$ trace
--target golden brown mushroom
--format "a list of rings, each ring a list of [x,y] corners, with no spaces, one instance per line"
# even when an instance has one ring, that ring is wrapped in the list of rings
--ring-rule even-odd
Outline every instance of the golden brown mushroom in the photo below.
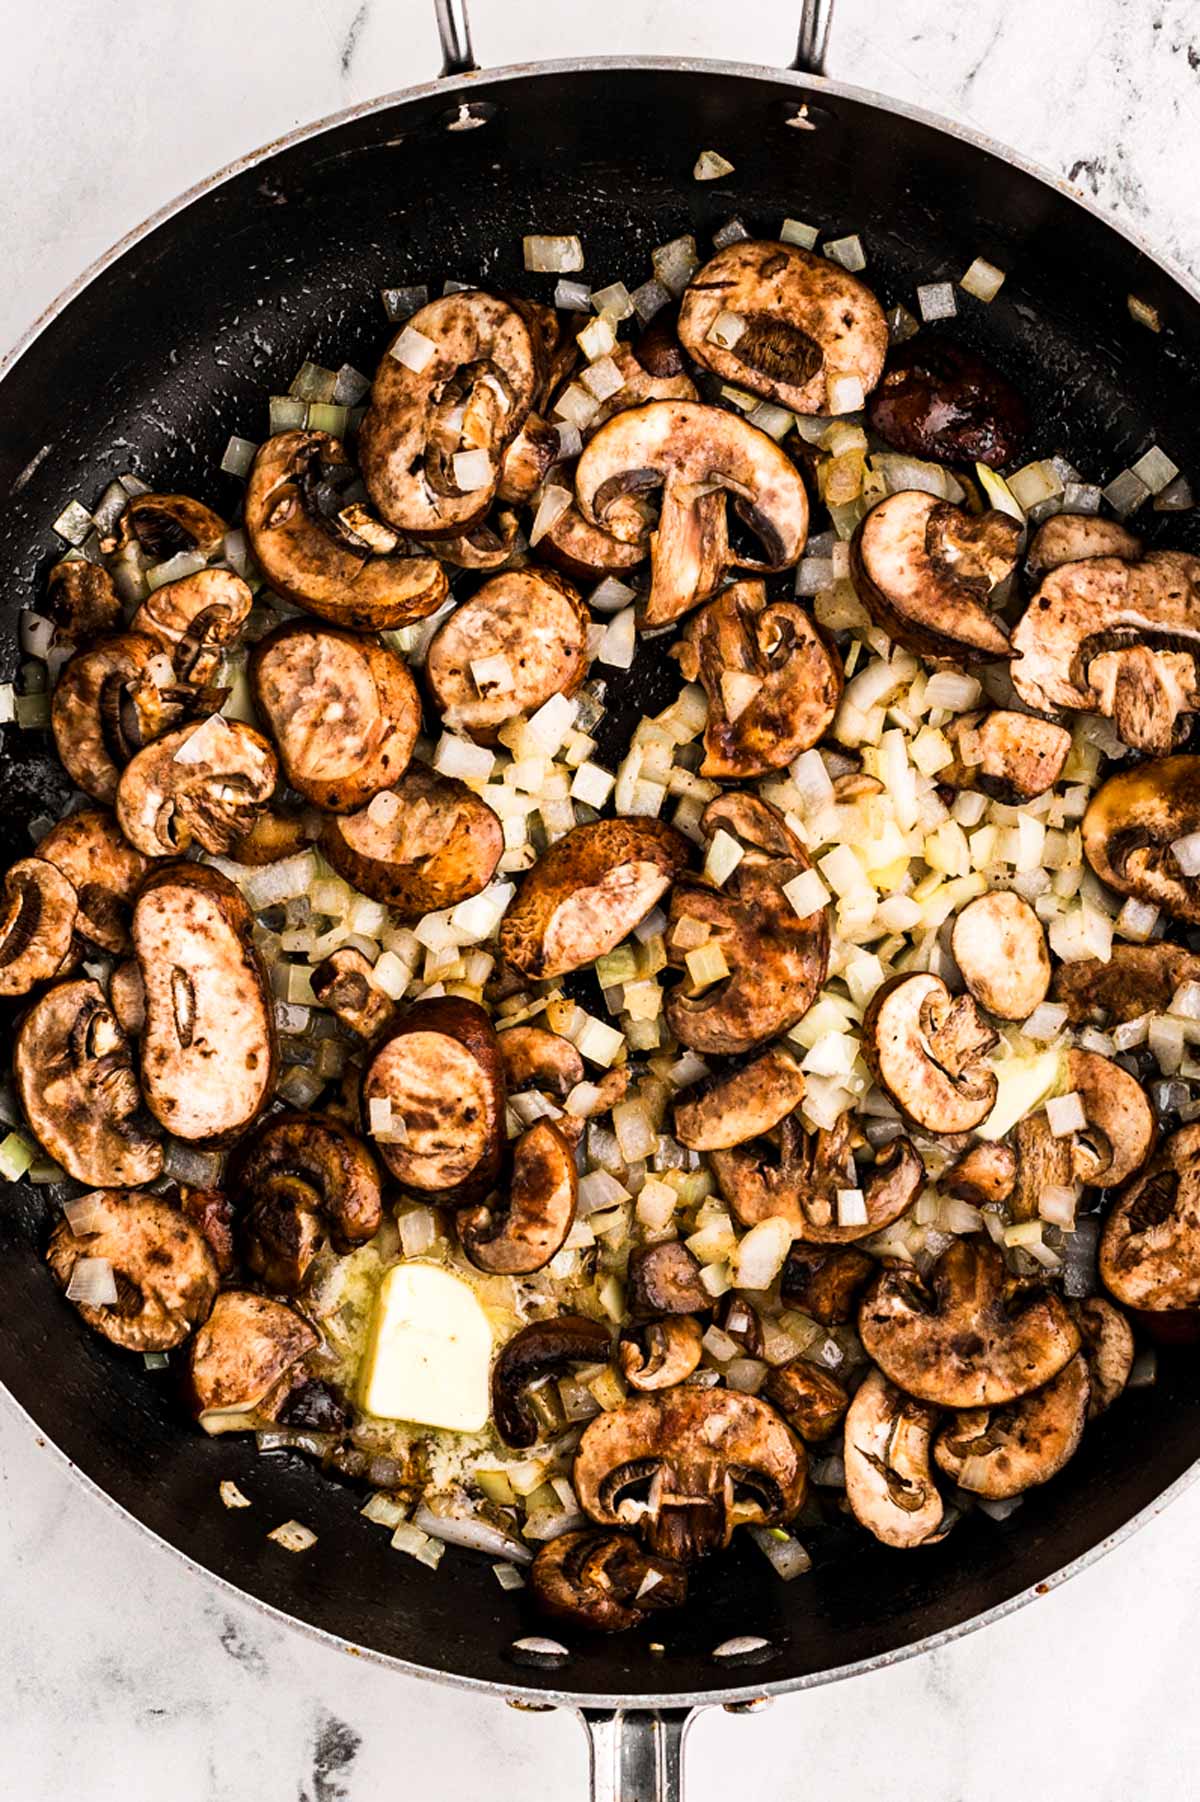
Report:
[[[88,1231],[77,1235],[66,1218],[53,1230],[46,1258],[59,1285],[67,1290],[79,1261],[92,1260],[110,1267],[116,1300],[101,1303],[80,1299],[73,1302],[85,1322],[116,1345],[134,1351],[166,1351],[180,1344],[209,1314],[217,1294],[218,1273],[207,1243],[199,1231],[177,1210],[153,1194],[133,1189],[101,1190],[79,1199],[88,1203]]]
[[[1200,755],[1179,755],[1149,760],[1114,774],[1094,793],[1084,817],[1082,833],[1084,855],[1096,874],[1119,892],[1162,908],[1173,918],[1200,925],[1200,879],[1186,874],[1175,856],[1171,846],[1200,832]]]
[[[996,1098],[997,1080],[986,1059],[998,1036],[982,1019],[971,997],[952,998],[940,977],[925,973],[901,974],[883,985],[871,1000],[863,1020],[863,1054],[876,1080],[909,1119],[932,1133],[950,1134],[968,1131],[985,1120]]]
[[[429,644],[425,665],[426,682],[446,728],[464,731],[478,743],[494,743],[499,728],[515,715],[532,713],[555,694],[573,695],[586,677],[588,614],[573,586],[551,571],[531,567],[495,576],[444,621]]]
[[[463,781],[438,775],[426,765],[413,762],[394,789],[376,796],[363,810],[327,820],[320,839],[321,850],[336,871],[360,891],[391,906],[404,921],[414,921],[431,911],[449,908],[487,888],[503,852],[503,830],[499,818]]]
[[[968,1410],[954,1415],[939,1431],[934,1450],[936,1465],[963,1489],[994,1499],[1008,1499],[1049,1480],[1061,1470],[1077,1450],[1088,1416],[1090,1383],[1087,1360],[1078,1352],[1047,1385],[999,1408]]]
[[[1008,636],[988,606],[990,595],[1016,569],[1019,526],[1010,516],[991,510],[976,517],[923,491],[902,490],[877,503],[862,522],[851,546],[855,588],[874,620],[898,642],[924,656],[951,658],[962,665],[1010,656]]]
[[[248,1267],[272,1290],[295,1293],[300,1289],[313,1258],[327,1236],[340,1253],[371,1240],[382,1222],[381,1173],[368,1147],[341,1122],[315,1113],[287,1112],[272,1115],[238,1146],[225,1178],[230,1193],[244,1210],[240,1233]]]
[[[883,1544],[902,1549],[936,1541],[943,1523],[944,1505],[931,1469],[931,1441],[938,1414],[892,1385],[880,1370],[872,1370],[856,1393],[845,1417],[844,1454],[847,1499],[855,1518]]]
[[[116,811],[121,830],[135,849],[152,858],[180,856],[196,844],[213,854],[227,853],[236,838],[248,831],[276,788],[278,761],[266,738],[245,723],[216,716],[167,734],[136,754],[122,772],[116,794]]]

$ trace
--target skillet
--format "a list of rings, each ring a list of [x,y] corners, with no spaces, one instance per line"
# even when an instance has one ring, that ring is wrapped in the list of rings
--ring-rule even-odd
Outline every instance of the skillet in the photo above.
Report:
[[[999,299],[934,329],[987,354],[1019,383],[1037,423],[1031,456],[1061,453],[1102,481],[1156,441],[1186,469],[1190,426],[1200,414],[1200,292],[1059,184],[977,136],[819,76],[829,7],[806,6],[795,71],[657,59],[600,59],[475,73],[462,7],[438,0],[446,77],[305,129],[225,170],[132,235],[56,304],[0,375],[0,552],[7,575],[0,640],[12,674],[17,609],[32,600],[58,545],[48,526],[71,495],[90,502],[124,468],[230,511],[239,491],[217,468],[229,431],[264,436],[266,394],[281,390],[304,358],[372,370],[386,337],[377,288],[458,278],[549,298],[554,279],[524,274],[521,234],[580,231],[591,279],[642,281],[653,245],[690,230],[702,245],[734,214],[765,236],[787,215],[820,223],[823,237],[860,232],[870,257],[866,277],[885,303],[912,302],[917,283],[957,277],[978,254],[1009,272]],[[57,1296],[40,1254],[58,1206],[52,1189],[13,1186],[0,1213],[0,1384],[92,1486],[209,1575],[308,1630],[402,1669],[531,1704],[580,1709],[592,1730],[594,1793],[615,1798],[679,1794],[681,1741],[690,1709],[710,1701],[738,1707],[924,1651],[1012,1609],[1098,1555],[1172,1498],[1200,1459],[1200,1372],[1186,1347],[1162,1353],[1157,1385],[1130,1396],[1092,1427],[1068,1470],[1003,1523],[972,1514],[942,1544],[905,1557],[846,1527],[813,1542],[814,1572],[784,1586],[753,1546],[736,1547],[710,1568],[680,1616],[616,1640],[563,1639],[564,1654],[533,1663],[513,1642],[545,1631],[522,1592],[500,1592],[486,1559],[452,1550],[437,1574],[401,1558],[357,1516],[362,1496],[296,1458],[258,1458],[252,1441],[208,1441],[190,1427],[169,1386],[89,1332]],[[28,850],[27,821],[58,810],[68,791],[43,736],[9,730],[0,749],[0,846],[9,861]],[[642,655],[608,724],[615,736],[669,696],[671,678],[651,649]],[[265,1520],[310,1523],[319,1543],[306,1558],[287,1558],[263,1539]],[[1200,552],[1196,515],[1147,518],[1151,539]],[[690,171],[700,148],[720,150],[736,171],[718,184],[696,184]],[[257,1499],[253,1511],[222,1510],[215,1486],[228,1476]],[[1159,313],[1158,334],[1130,319],[1131,292]]]

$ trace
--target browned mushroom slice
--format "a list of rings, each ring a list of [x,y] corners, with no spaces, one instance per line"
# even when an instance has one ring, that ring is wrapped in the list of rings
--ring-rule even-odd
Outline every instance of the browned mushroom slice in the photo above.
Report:
[[[830,384],[839,377],[856,377],[865,395],[879,382],[888,345],[887,322],[878,301],[867,287],[837,263],[796,246],[775,241],[744,240],[725,246],[698,271],[682,298],[677,331],[684,348],[699,363],[729,382],[775,401],[797,414],[822,414],[830,409]],[[729,349],[712,335],[722,313],[734,316],[744,326]]]
[[[1142,556],[1142,540],[1118,521],[1098,515],[1061,513],[1050,516],[1039,525],[1031,536],[1026,553],[1026,570],[1031,581],[1037,583],[1052,570],[1062,566],[1096,558],[1136,560]]]
[[[665,1241],[654,1245],[638,1247],[630,1256],[627,1273],[626,1308],[631,1321],[643,1321],[659,1316],[684,1315],[708,1310],[713,1300],[702,1283],[700,1265],[688,1248],[678,1241]]]
[[[494,1031],[483,1007],[458,997],[441,997],[415,1003],[399,1015],[373,1052],[362,1079],[362,1098],[381,1158],[404,1187],[464,1203],[484,1198],[496,1183],[503,1155],[505,1097],[503,1067]],[[385,1126],[375,1126],[375,1116],[382,1111],[391,1115]]]
[[[1104,1224],[1099,1247],[1099,1272],[1106,1289],[1123,1305],[1152,1312],[1195,1308],[1200,1302],[1200,1125],[1187,1125],[1167,1139],[1144,1171],[1119,1195]]]
[[[130,1038],[140,1037],[145,1025],[145,993],[140,968],[135,958],[131,957],[116,966],[109,980],[109,1004],[123,1032]]]
[[[574,1484],[583,1510],[599,1524],[636,1526],[651,1551],[688,1563],[729,1543],[734,1527],[745,1522],[776,1526],[792,1519],[803,1503],[806,1489],[806,1458],[803,1447],[769,1405],[755,1397],[728,1390],[683,1387],[635,1398],[587,1423],[574,1462]]]
[[[565,1371],[572,1364],[607,1363],[611,1348],[611,1329],[601,1322],[578,1315],[563,1315],[530,1323],[507,1341],[494,1364],[491,1378],[492,1416],[497,1433],[506,1444],[521,1448],[533,1445],[540,1435],[538,1419],[525,1394],[533,1383],[548,1375]]]
[[[879,1370],[872,1370],[856,1392],[845,1418],[844,1455],[847,1500],[856,1520],[884,1544],[901,1550],[932,1542],[939,1536],[945,1508],[931,1469],[931,1441],[937,1418],[936,1411],[896,1389]]]
[[[1119,892],[1157,906],[1176,919],[1200,925],[1200,880],[1184,872],[1171,846],[1200,832],[1200,756],[1180,755],[1147,761],[1111,776],[1094,794],[1084,817],[1082,830],[1083,852],[1094,873]]]
[[[884,1270],[873,1280],[860,1305],[858,1324],[864,1348],[891,1381],[919,1400],[956,1409],[992,1406],[1013,1400],[1049,1382],[1079,1349],[1080,1333],[1057,1295],[1008,1278],[1000,1251],[985,1240],[957,1239],[940,1255],[925,1283],[908,1270]]]
[[[674,1133],[686,1147],[698,1151],[728,1149],[769,1131],[798,1106],[805,1089],[804,1077],[794,1056],[783,1046],[773,1046],[740,1068],[729,1070],[679,1093],[674,1100]]]
[[[73,1301],[84,1321],[114,1344],[133,1351],[166,1351],[178,1345],[208,1316],[217,1293],[219,1275],[204,1237],[178,1211],[153,1194],[132,1189],[93,1192],[86,1197],[89,1231],[77,1236],[65,1219],[54,1229],[46,1256],[55,1279],[66,1290],[79,1261],[92,1260],[108,1265],[117,1298],[112,1302]]]
[[[745,853],[722,889],[693,878],[679,879],[671,894],[668,951],[673,960],[684,961],[675,937],[684,918],[708,927],[709,942],[721,950],[730,975],[697,993],[685,984],[673,990],[666,1000],[667,1021],[680,1042],[702,1054],[742,1054],[791,1027],[807,1012],[824,980],[828,966],[829,924],[824,908],[799,918],[783,889],[810,866],[806,851],[775,808],[747,793],[729,793],[709,802],[700,824],[710,840],[720,829],[744,843]]]
[[[997,470],[1018,460],[1030,425],[1024,402],[1012,385],[986,361],[960,346],[922,333],[918,338],[893,349],[867,412],[871,427],[885,442],[909,456],[950,464],[980,462]]]
[[[1077,1353],[1051,1381],[1035,1392],[1003,1407],[962,1411],[941,1427],[934,1449],[936,1465],[963,1489],[994,1499],[1008,1499],[1049,1480],[1061,1470],[1077,1450],[1088,1416],[1090,1385],[1087,1361]]]
[[[398,782],[408,765],[421,724],[421,707],[415,684],[401,656],[381,644],[332,627],[291,622],[259,641],[249,661],[254,700],[274,739],[289,783],[310,801],[333,812],[349,812],[366,804],[374,795]]]
[[[514,1148],[507,1209],[497,1212],[488,1207],[467,1208],[458,1214],[457,1225],[462,1247],[473,1264],[488,1272],[525,1276],[545,1267],[560,1249],[574,1222],[577,1194],[577,1173],[571,1145],[552,1122],[539,1119],[520,1136]]]
[[[213,556],[222,546],[227,529],[225,521],[206,505],[186,495],[151,493],[131,498],[121,516],[118,536],[121,546],[136,543],[150,560],[162,562],[182,553],[197,552],[206,558]]]
[[[54,564],[47,579],[46,612],[55,623],[55,647],[74,647],[100,636],[119,631],[122,617],[122,605],[112,579],[104,569],[80,557],[71,557]]]
[[[526,975],[546,979],[583,967],[617,945],[646,917],[688,861],[688,842],[671,827],[653,818],[603,820],[573,828],[552,844],[527,875],[500,926],[500,949],[505,960]]]
[[[1128,1022],[1146,1013],[1166,1011],[1176,990],[1186,982],[1200,982],[1200,957],[1180,946],[1161,943],[1142,946],[1113,944],[1109,961],[1086,959],[1057,966],[1051,988],[1051,999],[1066,1006],[1071,1024],[1115,1024]]]
[[[626,542],[585,520],[578,507],[573,504],[565,509],[539,542],[539,554],[570,576],[580,580],[597,580],[607,575],[624,576],[645,561],[650,551],[649,542]]]
[[[1083,1355],[1087,1362],[1091,1383],[1088,1418],[1095,1419],[1117,1400],[1127,1385],[1134,1359],[1134,1341],[1131,1327],[1124,1313],[1104,1297],[1092,1296],[1078,1302],[1075,1311],[1083,1342]]]
[[[122,832],[132,845],[148,857],[179,856],[196,844],[212,854],[227,852],[235,838],[250,828],[257,810],[272,798],[279,770],[274,751],[263,736],[242,722],[217,716],[168,734],[139,752],[122,772],[116,795],[116,813]]]
[[[818,741],[833,723],[843,685],[841,661],[837,653],[798,605],[787,601],[767,605],[765,584],[748,579],[734,584],[692,617],[675,651],[687,681],[701,681],[709,701],[701,776],[740,780],[781,768]]]
[[[1154,1111],[1141,1085],[1130,1073],[1102,1055],[1075,1049],[1068,1053],[1066,1078],[1069,1090],[1078,1094],[1087,1120],[1086,1128],[1077,1136],[1074,1161],[1077,1178],[1091,1186],[1116,1187],[1126,1182],[1148,1160],[1158,1133]]]
[[[155,638],[170,656],[177,679],[198,685],[210,683],[216,677],[224,648],[236,641],[251,611],[253,597],[247,584],[233,572],[223,569],[206,569],[155,589],[139,607],[131,622],[131,631]]]
[[[26,1013],[16,1035],[13,1069],[18,1095],[29,1126],[47,1153],[77,1181],[94,1187],[119,1188],[152,1182],[163,1170],[163,1145],[147,1130],[128,1043],[97,982],[82,979],[53,985]]]
[[[308,814],[270,807],[266,807],[255,813],[254,819],[247,829],[237,832],[231,842],[228,855],[235,861],[254,867],[261,867],[297,854],[308,848],[316,834]]]
[[[397,335],[379,364],[358,444],[363,477],[379,514],[398,530],[428,539],[460,534],[485,515],[497,491],[505,452],[531,410],[540,377],[544,349],[539,331],[522,309],[485,292],[470,290],[449,294],[419,309]],[[484,469],[462,485],[460,456],[481,455]]]
[[[818,1442],[828,1438],[841,1422],[849,1403],[847,1392],[832,1376],[799,1357],[768,1372],[761,1393],[777,1410],[797,1435],[807,1443]]]
[[[244,1209],[241,1231],[247,1265],[272,1290],[294,1293],[300,1289],[312,1260],[327,1235],[339,1253],[372,1239],[382,1222],[381,1175],[373,1155],[362,1141],[339,1122],[317,1114],[298,1112],[272,1115],[239,1145],[226,1177],[232,1195]]]
[[[531,411],[502,455],[496,497],[499,501],[517,505],[530,503],[541,484],[559,458],[561,445],[557,427]]]
[[[651,536],[651,585],[642,620],[647,627],[667,624],[714,594],[729,566],[771,571],[790,567],[804,546],[808,523],[808,502],[800,474],[776,441],[738,415],[693,401],[659,401],[621,412],[608,421],[587,444],[576,467],[576,498],[586,521],[630,543],[645,544],[649,531],[637,498],[660,491],[661,509],[656,533]],[[761,542],[760,559],[735,555],[729,544],[725,514],[726,498],[731,496],[735,512]]]
[[[579,1053],[570,1041],[542,1027],[524,1025],[501,1030],[498,1035],[498,1045],[504,1065],[509,1093],[527,1088],[550,1091],[563,1096],[584,1079],[584,1063]]]
[[[1028,902],[1010,891],[994,891],[969,902],[955,917],[951,943],[952,953],[970,993],[989,1013],[1004,1020],[1025,1020],[1045,998],[1051,979],[1051,966],[1043,925]]]
[[[532,567],[503,574],[486,583],[439,627],[428,647],[425,665],[426,682],[446,727],[466,732],[479,743],[494,743],[500,727],[516,714],[533,712],[555,694],[574,695],[587,674],[587,611],[573,587],[553,572]]]
[[[1054,567],[1043,579],[1012,636],[1012,681],[1022,700],[1040,711],[1059,709],[1097,711],[1112,719],[1119,737],[1132,748],[1159,755],[1169,752],[1187,734],[1190,714],[1200,707],[1200,558],[1173,551],[1153,551],[1137,562],[1114,557],[1098,557]]]
[[[509,508],[499,508],[487,519],[456,537],[417,543],[440,561],[453,567],[479,571],[494,571],[507,563],[515,551],[519,524],[517,513]]]
[[[780,1293],[784,1300],[796,1303],[820,1323],[828,1326],[844,1324],[855,1316],[859,1292],[877,1268],[877,1260],[853,1246],[827,1247],[801,1243],[791,1247],[781,1276]]]
[[[174,1136],[191,1141],[228,1142],[246,1131],[267,1103],[274,1081],[275,1043],[271,989],[251,939],[253,918],[239,892],[213,868],[186,863],[153,872],[143,886],[134,909],[132,936],[145,987],[146,1019],[140,1049],[142,1089],[151,1112]]]
[[[682,1605],[687,1595],[687,1573],[675,1561],[645,1552],[630,1535],[591,1529],[566,1533],[539,1548],[530,1570],[530,1587],[540,1610],[551,1617],[591,1631],[614,1632],[627,1630],[641,1624],[649,1613]]]
[[[197,1188],[181,1184],[178,1189],[177,1204],[184,1215],[203,1235],[214,1258],[220,1277],[224,1280],[233,1275],[237,1262],[233,1230],[233,1208],[228,1198],[222,1191]]]
[[[284,1303],[242,1290],[230,1289],[219,1295],[207,1321],[193,1341],[188,1354],[188,1395],[201,1427],[211,1435],[270,1426],[291,1386],[296,1365],[319,1344],[313,1328]]]
[[[1012,1134],[1013,1179],[1007,1198],[1012,1219],[1019,1222],[1039,1217],[1041,1198],[1047,1189],[1070,1187],[1076,1180],[1076,1150],[1071,1136],[1057,1137],[1052,1133],[1045,1111],[1037,1111],[1019,1121]]]
[[[852,542],[852,566],[856,591],[873,618],[898,642],[923,655],[950,658],[964,664],[1009,657],[1011,649],[1004,629],[988,607],[990,595],[1016,568],[1020,527],[1010,516],[990,510],[976,517],[923,491],[905,490],[890,495],[870,510]]]
[[[850,1145],[853,1129],[850,1116],[843,1116],[834,1129],[806,1135],[796,1115],[783,1119],[776,1134],[777,1147],[763,1141],[709,1154],[717,1185],[739,1221],[748,1227],[771,1218],[785,1219],[800,1239],[821,1244],[848,1244],[881,1230],[899,1218],[915,1201],[925,1180],[923,1162],[907,1139],[895,1139],[879,1151],[874,1165],[857,1171]],[[841,1224],[838,1192],[861,1190],[866,1219]]]
[[[487,888],[503,852],[503,828],[497,816],[466,784],[454,778],[438,776],[426,765],[412,763],[395,789],[379,795],[361,811],[328,820],[321,835],[321,850],[336,871],[361,892],[394,908],[404,921],[413,921],[432,911],[451,907]]]
[[[703,1353],[703,1333],[699,1322],[692,1315],[676,1315],[653,1321],[623,1337],[619,1349],[619,1359],[623,1375],[630,1386],[640,1392],[650,1392],[668,1388],[686,1380],[698,1367]]]
[[[246,532],[256,559],[273,589],[310,613],[351,628],[374,630],[398,627],[432,613],[444,600],[449,587],[443,567],[433,558],[399,555],[396,537],[345,496],[357,478],[339,441],[322,432],[290,431],[268,439],[258,450],[247,486],[245,506]]]
[[[396,1016],[396,1003],[375,984],[370,963],[357,948],[346,946],[335,951],[312,971],[310,982],[319,1004],[330,1010],[343,1025],[363,1039],[371,1039]]]
[[[985,1203],[1003,1201],[1012,1195],[1017,1179],[1017,1157],[1012,1147],[998,1142],[984,1142],[971,1147],[952,1167],[941,1180],[947,1193],[978,1206]]]
[[[150,866],[149,860],[127,843],[112,815],[104,810],[87,807],[60,821],[38,844],[38,857],[58,868],[75,888],[78,908],[74,925],[75,932],[96,946],[117,956],[127,952],[130,945],[128,924],[137,887]]]
[[[51,862],[35,857],[18,860],[5,874],[0,899],[0,996],[26,995],[36,984],[61,972],[70,954],[78,913],[78,899],[73,883]]]
[[[983,1020],[969,995],[952,999],[942,979],[928,973],[912,973],[890,979],[873,997],[863,1021],[863,1054],[876,1080],[911,1121],[935,1134],[967,1132],[981,1123],[991,1110],[997,1094],[997,1080],[986,1059],[999,1037]]]
[[[1072,744],[1069,731],[1053,722],[1010,710],[995,710],[964,715],[946,725],[945,733],[954,751],[954,762],[938,770],[937,782],[959,789],[973,789],[1013,806],[1046,792],[1060,777]]]

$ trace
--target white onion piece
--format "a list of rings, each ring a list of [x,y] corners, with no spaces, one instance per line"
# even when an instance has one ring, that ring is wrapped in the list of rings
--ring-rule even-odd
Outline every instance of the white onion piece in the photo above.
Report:
[[[523,1564],[532,1562],[532,1553],[520,1540],[504,1532],[487,1522],[467,1514],[445,1515],[435,1513],[423,1500],[415,1511],[412,1524],[420,1531],[439,1541]]]
[[[79,1258],[73,1267],[66,1291],[67,1299],[86,1306],[99,1307],[115,1305],[119,1298],[112,1264],[106,1258]]]
[[[524,265],[526,270],[535,272],[574,273],[584,269],[584,254],[580,238],[574,234],[545,235],[531,234],[523,238]]]
[[[437,343],[415,328],[409,326],[404,329],[389,349],[389,355],[404,367],[417,374],[422,373],[437,354]]]

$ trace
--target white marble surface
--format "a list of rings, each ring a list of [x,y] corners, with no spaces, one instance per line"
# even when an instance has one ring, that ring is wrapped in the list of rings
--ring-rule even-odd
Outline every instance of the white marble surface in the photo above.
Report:
[[[531,1715],[389,1674],[322,1648],[226,1599],[77,1486],[6,1408],[0,1415],[0,1794],[27,1802],[368,1802],[392,1794],[429,1802],[475,1794],[569,1802],[585,1789],[584,1742],[570,1718]],[[1200,1749],[1196,1599],[1200,1589],[1200,1487],[1096,1568],[989,1631],[867,1679],[780,1702],[761,1717],[703,1716],[690,1743],[691,1802],[712,1802],[736,1788],[748,1762],[781,1798],[886,1796],[889,1802],[995,1802],[1022,1794],[1064,1802],[1193,1796]],[[432,75],[438,63],[430,0],[127,0],[117,8],[60,0],[19,8],[10,0],[0,70],[0,231],[7,271],[0,293],[0,345],[9,345],[77,271],[143,216],[222,163],[303,121]],[[1064,173],[1193,269],[1200,269],[1200,222],[1192,176],[1200,141],[1200,36],[1190,0],[982,0],[960,9],[932,0],[840,0],[832,72],[971,122]],[[546,5],[544,0],[474,0],[476,50],[485,62],[600,52],[666,52],[778,63],[789,57],[795,28],[791,0],[606,0],[602,6]]]

